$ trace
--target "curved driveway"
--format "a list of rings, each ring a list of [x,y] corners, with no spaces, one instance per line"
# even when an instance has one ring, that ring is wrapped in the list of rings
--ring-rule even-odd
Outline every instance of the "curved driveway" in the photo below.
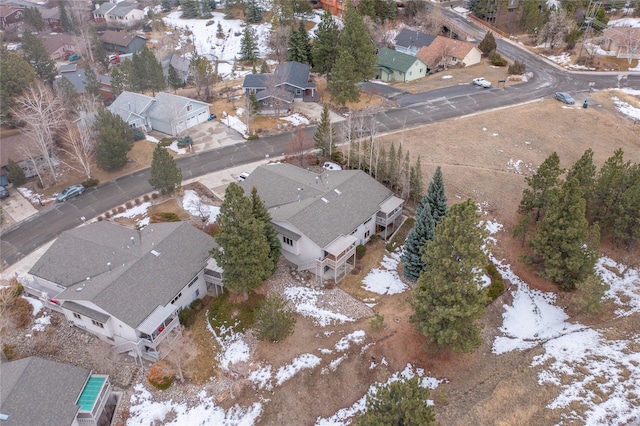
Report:
[[[395,101],[402,107],[377,113],[372,117],[377,123],[375,128],[381,133],[419,126],[447,119],[518,104],[535,99],[552,95],[555,91],[568,91],[574,93],[589,93],[591,82],[594,89],[621,87],[640,88],[640,73],[569,73],[550,63],[544,59],[503,40],[497,40],[499,51],[505,56],[525,62],[528,71],[534,72],[529,82],[503,88],[482,89],[473,85],[452,87],[419,94],[394,94]],[[153,190],[148,182],[149,168],[87,190],[84,195],[64,203],[47,208],[30,218],[3,232],[0,241],[0,254],[4,265],[12,264],[42,245],[57,237],[60,233],[81,224],[84,218],[89,219]],[[285,152],[291,138],[291,134],[283,134],[200,153],[176,160],[185,180],[232,167],[261,160],[267,155],[276,157]],[[306,131],[310,138],[315,127],[308,127]]]

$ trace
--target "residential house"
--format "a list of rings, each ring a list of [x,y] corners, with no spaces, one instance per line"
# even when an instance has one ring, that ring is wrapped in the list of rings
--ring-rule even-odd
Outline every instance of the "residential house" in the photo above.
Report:
[[[10,25],[15,24],[22,21],[23,17],[23,7],[20,7],[12,5],[0,5],[0,28],[5,28]]]
[[[395,39],[395,50],[402,53],[413,55],[415,55],[421,48],[430,44],[435,40],[435,36],[419,32],[408,28],[403,28]]]
[[[59,6],[58,8],[57,6],[52,8],[39,8],[42,17],[44,21],[49,27],[53,31],[58,31],[56,32],[62,31],[62,27],[61,23]]]
[[[60,74],[53,83],[57,85],[61,78],[65,78],[71,82],[77,94],[81,94],[85,93],[86,77],[84,68],[78,69],[76,62],[60,66]],[[100,86],[100,92],[104,99],[112,99],[113,95],[111,81],[110,77],[107,75],[100,74],[97,68],[93,69]]]
[[[470,66],[480,63],[482,57],[482,53],[478,47],[468,42],[441,36],[437,36],[431,44],[420,49],[416,56],[429,66],[430,69],[445,68],[455,66]]]
[[[145,11],[140,9],[137,3],[124,2],[117,2],[119,3],[105,2],[100,5],[96,4],[96,8],[93,12],[94,21],[99,22],[105,22],[109,25],[121,26],[127,28],[147,18]]]
[[[344,10],[347,0],[320,0],[320,4],[323,9],[328,10],[334,15],[339,16],[343,14]]]
[[[386,48],[383,48],[378,51],[376,64],[374,66],[375,74],[375,78],[384,81],[390,81],[409,82],[425,76],[428,70],[427,64],[417,57]]]
[[[43,38],[42,42],[45,49],[52,59],[55,60],[64,59],[66,54],[76,53],[76,43],[75,38],[71,35],[63,33],[58,33],[56,34],[51,34]]]
[[[322,278],[338,281],[345,276],[355,263],[355,249],[357,245],[366,244],[375,233],[387,238],[402,222],[403,200],[394,196],[393,192],[360,170],[326,170],[319,174],[285,163],[261,165],[240,184],[248,195],[255,186],[269,212],[281,243],[283,256],[301,271],[307,270]]]
[[[207,121],[209,117],[209,108],[210,104],[196,100],[160,91],[155,97],[125,91],[117,97],[108,108],[111,112],[118,115],[132,127],[141,128],[146,131],[155,130],[174,136],[196,125]]]
[[[207,292],[217,295],[221,289],[222,272],[208,252],[217,245],[212,237],[185,222],[162,223],[150,224],[141,230],[131,229],[108,221],[100,221],[62,233],[30,270],[33,282],[25,284],[25,290],[41,299],[47,307],[62,312],[70,324],[81,328],[114,346],[115,353],[132,353],[136,356],[153,361],[161,357],[161,344],[179,323],[178,311],[189,306],[194,299],[204,297]]]
[[[310,81],[310,66],[294,61],[282,63],[278,65],[272,74],[250,74],[246,75],[242,86],[245,91],[246,97],[255,92],[257,99],[261,106],[261,113],[265,114],[269,114],[282,108],[286,109],[290,109],[291,103],[297,100],[312,101],[317,101],[316,88],[316,84]]]
[[[37,166],[41,171],[48,167],[48,160],[40,155],[29,158],[20,147],[29,144],[33,144],[27,135],[20,133],[9,136],[5,136],[0,133],[0,175],[0,179],[4,185],[8,171],[8,159],[14,160],[23,171],[26,178],[37,177]],[[59,159],[53,153],[50,159],[55,168],[59,167],[60,163]]]
[[[613,53],[618,58],[625,58],[630,61],[634,59],[640,60],[640,27],[610,27],[603,30],[604,41],[601,45],[603,49]]]
[[[139,53],[144,47],[146,43],[146,39],[140,36],[122,31],[118,32],[119,31],[108,30],[102,35],[100,39],[106,51],[123,54],[134,53]]]
[[[161,62],[163,69],[164,75],[168,77],[168,70],[170,65],[175,69],[182,81],[186,84],[189,78],[191,73],[190,66],[190,60],[184,57],[177,54],[170,54]]]
[[[117,401],[107,375],[93,374],[90,370],[36,357],[29,357],[2,363],[0,370],[0,413],[3,425],[51,425],[68,426],[110,424],[115,406]]]

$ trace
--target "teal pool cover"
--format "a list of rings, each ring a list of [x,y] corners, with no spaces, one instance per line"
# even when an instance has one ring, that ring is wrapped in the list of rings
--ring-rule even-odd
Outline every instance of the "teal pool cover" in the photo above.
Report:
[[[105,381],[105,377],[93,377],[93,376],[88,379],[88,381],[81,394],[76,404],[79,405],[81,410],[88,411],[92,410],[97,399],[99,395],[103,385]]]

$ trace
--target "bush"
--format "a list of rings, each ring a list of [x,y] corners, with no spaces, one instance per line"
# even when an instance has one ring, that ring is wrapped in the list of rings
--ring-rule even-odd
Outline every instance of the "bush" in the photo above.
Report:
[[[151,198],[150,197],[148,194],[145,194],[143,197],[144,201],[146,202],[150,201]]]
[[[487,289],[487,294],[491,301],[495,300],[505,289],[503,279],[500,273],[497,269],[494,264],[489,264],[486,268],[486,274],[491,278],[491,283]]]
[[[179,311],[179,318],[180,322],[183,326],[187,328],[191,326],[195,322],[196,316],[196,312],[194,309],[188,308],[184,308]]]
[[[520,75],[524,74],[526,70],[526,66],[524,62],[518,61],[517,60],[511,65],[509,65],[508,70],[508,74],[513,75]]]
[[[158,145],[162,147],[167,147],[169,146],[173,143],[173,139],[169,138],[162,138],[158,143]]]
[[[11,159],[8,159],[7,170],[8,170],[7,177],[8,181],[16,186],[23,185],[26,181],[26,177],[22,169],[16,162]]]
[[[505,66],[507,65],[507,61],[503,58],[502,58],[500,54],[495,51],[492,51],[489,55],[489,60],[491,64],[491,65],[498,66]]]
[[[104,217],[107,219],[109,219],[111,217],[111,213],[107,211],[107,212],[104,213]]]
[[[125,205],[127,209],[131,209],[133,207],[133,203],[131,201],[127,201],[125,204]]]
[[[177,144],[179,148],[185,148],[188,146],[189,146],[193,145],[193,141],[191,137],[189,136],[185,136],[178,139],[177,140]]]
[[[141,205],[141,201],[140,198],[136,198],[134,201],[137,206]]]
[[[119,206],[117,209],[117,212],[120,213],[124,213],[126,210],[127,209],[123,206]]]
[[[190,307],[192,309],[196,312],[200,311],[205,305],[202,299],[196,298],[198,299],[195,299],[191,302]]]
[[[150,219],[151,224],[152,223],[173,222],[179,222],[180,220],[179,216],[175,213],[171,212],[159,212],[154,214],[153,214]]]
[[[214,237],[221,232],[221,228],[217,222],[205,225],[203,231],[212,237]]]
[[[134,137],[134,141],[145,139],[145,135],[144,132],[137,128],[134,128],[132,129]]]
[[[168,389],[171,385],[174,379],[174,375],[169,365],[166,361],[158,361],[151,366],[147,379],[150,384],[156,388],[160,390],[164,390]]]
[[[25,299],[21,297],[16,297],[13,302],[10,308],[9,314],[9,318],[14,326],[17,328],[22,329],[26,328],[31,323],[33,308],[31,304]]]
[[[251,134],[247,139],[247,140],[251,141],[260,139],[259,138],[259,135],[256,133]]]
[[[358,259],[362,259],[366,253],[366,247],[363,245],[358,245],[356,248],[356,258]]]
[[[159,196],[159,194],[155,192],[151,194],[151,198],[154,200],[158,198]]]
[[[2,349],[3,352],[7,359],[10,361],[16,358],[17,356],[16,349],[15,345],[7,344],[3,344]]]
[[[384,327],[384,316],[376,311],[374,318],[370,321],[370,325],[373,331],[381,331]]]
[[[331,155],[331,161],[336,163],[339,164],[343,164],[344,159],[343,157],[343,153],[339,151],[333,151]]]
[[[88,179],[81,183],[86,188],[94,187],[98,185],[99,184],[99,180],[94,178],[90,178],[92,179]]]
[[[278,342],[283,340],[293,332],[296,321],[291,311],[286,308],[286,302],[281,296],[273,295],[268,297],[260,304],[258,309],[255,314],[255,329],[258,340],[266,340],[274,342]]]

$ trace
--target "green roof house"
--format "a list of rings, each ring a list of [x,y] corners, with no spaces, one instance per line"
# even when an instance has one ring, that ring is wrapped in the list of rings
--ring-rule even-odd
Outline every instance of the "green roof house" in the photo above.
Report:
[[[425,76],[428,70],[427,64],[417,57],[386,48],[378,50],[377,61],[374,67],[375,71],[375,78],[384,81],[392,81],[409,82]]]

